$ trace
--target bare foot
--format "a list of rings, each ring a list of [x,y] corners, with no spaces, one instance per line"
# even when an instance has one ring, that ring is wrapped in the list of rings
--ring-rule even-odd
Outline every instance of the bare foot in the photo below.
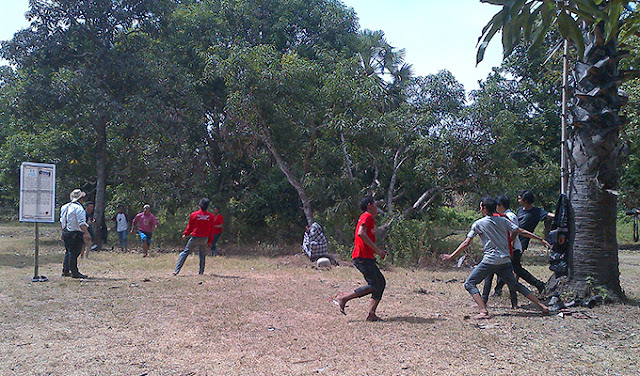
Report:
[[[342,298],[339,296],[335,297],[337,298],[332,299],[332,301],[339,309],[341,314],[346,315],[345,309],[346,305],[346,301]]]
[[[376,315],[371,313],[367,316],[366,321],[371,322],[372,322],[385,321]]]
[[[491,315],[487,312],[482,312],[475,316],[474,315],[474,319],[480,320],[485,319],[490,319],[491,317]]]

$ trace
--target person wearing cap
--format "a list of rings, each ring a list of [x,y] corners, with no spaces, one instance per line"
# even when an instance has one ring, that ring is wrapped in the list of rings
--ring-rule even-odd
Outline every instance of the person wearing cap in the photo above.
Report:
[[[145,204],[143,207],[143,212],[137,214],[134,218],[132,222],[132,226],[131,233],[137,230],[140,237],[143,251],[143,257],[147,257],[152,235],[153,230],[158,227],[158,219],[151,213],[149,204]]]
[[[78,257],[82,251],[85,240],[92,242],[91,236],[88,231],[88,227],[86,219],[86,213],[82,203],[86,193],[79,189],[74,189],[70,195],[70,202],[62,206],[61,210],[60,219],[62,234],[62,239],[64,243],[66,252],[65,253],[63,264],[62,276],[70,276],[73,278],[87,278],[87,276],[79,273],[77,263]]]

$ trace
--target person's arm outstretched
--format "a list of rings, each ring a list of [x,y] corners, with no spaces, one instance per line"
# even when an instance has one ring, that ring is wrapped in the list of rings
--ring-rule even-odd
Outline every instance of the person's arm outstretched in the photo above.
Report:
[[[522,228],[518,228],[514,233],[519,234],[525,237],[538,240],[544,245],[548,248],[551,248],[551,245],[546,240],[541,237],[530,232]]]
[[[440,256],[443,261],[447,261],[452,259],[456,257],[457,255],[463,251],[471,244],[472,238],[468,237],[456,248],[456,249],[453,253],[449,254],[441,254]]]

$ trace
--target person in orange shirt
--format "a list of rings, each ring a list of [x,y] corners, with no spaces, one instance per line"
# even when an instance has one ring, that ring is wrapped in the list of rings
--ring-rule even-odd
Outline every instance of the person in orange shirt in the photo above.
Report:
[[[376,253],[382,260],[386,256],[387,252],[379,248],[375,243],[375,218],[378,210],[377,205],[373,197],[368,196],[360,199],[360,208],[363,212],[358,221],[355,232],[354,248],[352,253],[352,257],[354,265],[363,275],[367,283],[366,286],[360,287],[349,293],[341,293],[334,299],[334,303],[338,306],[342,314],[346,314],[345,311],[346,304],[349,300],[362,297],[371,294],[368,316],[366,317],[366,321],[382,321],[376,314],[376,311],[386,285],[386,281],[383,275],[377,266],[375,257]]]
[[[199,267],[199,274],[203,275],[205,267],[206,254],[213,240],[214,236],[213,230],[214,228],[214,218],[213,214],[207,211],[210,200],[204,197],[199,203],[199,210],[191,213],[189,219],[188,224],[182,235],[183,240],[190,236],[190,237],[183,252],[180,253],[177,264],[173,273],[174,276],[179,273],[186,259],[190,252],[197,249],[199,253],[200,262]]]

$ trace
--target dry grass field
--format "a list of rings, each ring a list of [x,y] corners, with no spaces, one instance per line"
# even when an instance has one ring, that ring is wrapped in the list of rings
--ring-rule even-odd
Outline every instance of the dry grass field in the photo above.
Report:
[[[389,268],[383,271],[389,283],[378,312],[385,322],[365,323],[367,299],[351,300],[344,317],[329,300],[339,291],[349,291],[364,282],[358,271],[347,262],[328,270],[317,270],[300,255],[269,258],[242,252],[209,259],[205,275],[197,276],[197,256],[190,255],[179,277],[171,276],[178,254],[154,252],[146,259],[135,253],[99,252],[80,260],[80,270],[92,278],[80,281],[60,276],[63,250],[54,226],[42,226],[40,273],[49,277],[49,282],[33,283],[33,225],[0,225],[0,375],[181,375],[636,375],[640,375],[640,252],[621,251],[621,279],[631,304],[574,309],[569,316],[543,316],[528,306],[512,310],[506,296],[489,301],[494,318],[480,322],[468,318],[477,312],[462,283],[470,270],[447,267],[424,270]],[[543,264],[527,266],[537,276],[550,275]]]

